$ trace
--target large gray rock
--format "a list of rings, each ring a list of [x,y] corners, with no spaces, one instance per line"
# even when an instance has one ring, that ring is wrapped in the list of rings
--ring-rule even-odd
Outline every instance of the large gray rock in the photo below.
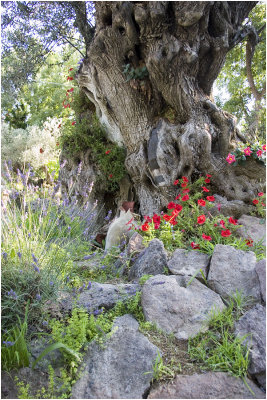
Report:
[[[236,230],[236,234],[246,239],[250,238],[255,242],[259,242],[257,241],[263,240],[263,241],[265,245],[266,237],[266,224],[263,219],[258,218],[248,215],[243,215],[238,219],[238,223],[243,225]]]
[[[188,251],[184,249],[176,249],[173,254],[171,259],[169,260],[168,265],[169,270],[174,274],[186,276],[193,276],[197,271],[201,269],[205,277],[207,277],[208,268],[210,257],[206,254],[197,251],[191,250],[193,251]],[[200,272],[196,276],[197,279],[204,280]]]
[[[225,216],[237,218],[241,217],[241,215],[251,213],[249,212],[253,211],[254,206],[250,205],[247,204],[240,200],[232,200],[228,201],[225,197],[216,194],[214,195],[216,204],[213,208],[206,209],[206,212],[210,212],[213,215],[223,214]]]
[[[95,399],[100,398],[104,399],[117,398],[142,398],[149,388],[153,373],[149,374],[145,374],[146,372],[153,371],[153,364],[157,356],[158,348],[149,342],[149,340],[137,330],[139,325],[135,319],[129,315],[125,315],[117,319],[114,325],[114,332],[105,344],[105,347],[99,347],[96,343],[92,343],[84,359],[84,368],[81,376],[74,385],[72,391],[72,398],[77,399]]]
[[[256,302],[261,300],[259,280],[255,269],[256,263],[256,257],[254,252],[238,250],[230,246],[218,244],[216,245],[212,256],[208,278],[208,284],[210,288],[221,295],[225,299],[226,299],[235,294],[236,290],[241,291],[244,296],[251,296]]]
[[[155,275],[163,273],[165,268],[167,268],[167,254],[161,241],[157,239],[153,239],[149,244],[147,248],[141,252],[139,256],[131,268],[129,275],[129,279],[139,278],[145,274]]]
[[[260,286],[262,299],[265,304],[266,302],[266,259],[261,259],[263,260],[258,261],[255,268],[259,279]]]
[[[135,295],[137,291],[142,290],[138,284],[120,284],[116,285],[110,284],[101,284],[97,282],[93,282],[89,285],[89,289],[85,288],[82,292],[77,298],[72,296],[70,293],[62,292],[60,294],[59,299],[62,309],[68,311],[72,309],[75,305],[86,308],[90,313],[97,313],[102,307],[106,309],[111,309],[119,300],[124,301]]]
[[[266,319],[266,310],[262,305],[258,304],[248,311],[236,322],[235,327],[235,335],[239,337],[249,334],[249,336],[245,339],[243,343],[248,345],[250,349],[250,363],[248,371],[251,375],[256,377],[256,378],[262,386],[266,387]]]
[[[195,336],[200,331],[206,329],[205,325],[209,312],[214,308],[221,310],[225,307],[220,296],[195,279],[188,287],[184,287],[189,281],[188,277],[158,275],[147,280],[142,289],[142,304],[143,310],[146,320],[153,322],[160,328],[168,333],[173,333],[179,339],[187,339],[191,336]]]
[[[265,398],[265,393],[258,388],[253,381],[246,379],[249,386],[255,394],[254,397],[245,384],[242,379],[231,376],[223,372],[209,372],[204,374],[184,375],[178,375],[172,383],[160,385],[151,390],[148,398],[155,399],[247,399],[254,398],[261,399]]]

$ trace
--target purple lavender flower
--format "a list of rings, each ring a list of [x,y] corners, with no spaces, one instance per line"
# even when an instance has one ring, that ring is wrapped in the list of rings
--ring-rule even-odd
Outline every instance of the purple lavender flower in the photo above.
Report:
[[[89,281],[87,286],[87,290],[89,290],[91,287],[92,286],[91,281]]]
[[[18,298],[17,294],[11,289],[12,290],[8,291],[7,295],[12,298],[12,299],[17,300]]]
[[[8,341],[3,341],[3,345],[4,344],[7,346],[5,347],[10,347],[14,345],[15,343],[16,342]]]
[[[41,300],[41,295],[40,294],[36,294],[36,298],[38,301]]]
[[[32,265],[34,269],[37,273],[40,273],[40,271],[38,267],[38,266],[33,263],[32,264]]]
[[[50,286],[53,286],[55,284],[53,283],[55,282],[51,281],[49,282]]]
[[[22,253],[21,252],[17,252],[17,254],[19,258],[20,260],[22,256]]]
[[[32,252],[32,257],[34,262],[38,264],[38,260]]]
[[[42,324],[43,326],[47,326],[48,324],[48,322],[47,321],[43,321]]]
[[[31,233],[28,233],[28,237],[31,238]]]
[[[111,217],[112,213],[112,210],[109,210],[107,215],[104,219],[107,221],[109,221]]]
[[[2,255],[5,260],[6,260],[8,255],[7,254],[6,252],[2,252]]]

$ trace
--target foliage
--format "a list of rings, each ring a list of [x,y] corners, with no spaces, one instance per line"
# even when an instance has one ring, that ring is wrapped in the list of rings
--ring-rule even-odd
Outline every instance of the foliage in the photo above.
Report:
[[[195,361],[202,363],[203,368],[215,371],[221,371],[228,372],[237,377],[245,377],[249,363],[249,350],[242,344],[246,337],[241,338],[235,337],[233,331],[234,323],[242,314],[247,301],[241,294],[237,292],[230,301],[227,308],[222,311],[217,311],[213,310],[208,322],[208,330],[204,332],[200,332],[197,336],[189,339],[188,350],[190,357]]]
[[[148,76],[148,71],[146,66],[142,66],[135,68],[130,64],[126,64],[124,69],[123,72],[125,74],[126,78],[126,82],[131,81],[129,80],[135,79],[142,80]]]
[[[138,229],[143,236],[145,243],[149,243],[153,238],[157,238],[161,240],[167,250],[172,251],[178,248],[184,248],[190,250],[198,250],[208,254],[212,254],[216,244],[226,244],[242,250],[254,250],[257,256],[261,257],[261,251],[257,248],[250,245],[250,238],[244,239],[239,238],[234,234],[238,226],[237,220],[232,217],[225,218],[221,213],[214,216],[209,212],[209,208],[217,207],[218,211],[220,210],[220,204],[215,204],[215,197],[210,194],[210,189],[207,188],[211,181],[211,174],[206,177],[201,177],[193,183],[189,184],[188,179],[184,176],[180,182],[181,188],[175,199],[179,202],[172,201],[167,205],[168,213],[159,215],[147,216],[144,217],[145,221]],[[173,185],[178,185],[180,180],[176,180]],[[262,212],[265,206],[261,205]],[[265,196],[261,192],[260,196]]]
[[[234,163],[233,164],[233,166],[242,165],[244,165],[246,161],[250,159],[250,158],[254,158],[259,164],[263,164],[266,165],[266,145],[258,141],[254,143],[238,143],[236,148],[235,149],[232,153],[229,153],[226,159],[226,161],[230,164]]]
[[[29,353],[27,348],[26,339],[27,327],[28,307],[27,303],[24,320],[23,324],[18,316],[19,325],[12,327],[10,331],[6,331],[2,336],[1,357],[1,363],[3,370],[9,371],[10,370],[29,366]]]
[[[219,94],[215,98],[218,105],[237,117],[244,131],[249,131],[254,124],[256,119],[259,118],[258,136],[264,138],[265,136],[265,125],[266,127],[264,104],[265,106],[265,98],[263,97],[260,104],[262,108],[257,111],[257,107],[259,107],[256,103],[247,79],[246,62],[246,40],[235,47],[228,53],[225,64],[219,76],[215,82],[219,90]],[[257,90],[261,92],[265,86],[266,82],[265,73],[266,75],[266,48],[265,29],[260,32],[260,40],[256,47],[252,62],[252,72],[255,85]],[[251,12],[247,21],[247,25],[253,25],[258,30],[264,26],[265,22],[266,4],[259,2]],[[229,98],[223,99],[221,94],[226,90],[229,94]]]
[[[147,274],[143,275],[143,276],[139,278],[139,283],[140,285],[144,285],[146,281],[152,277],[154,275],[150,275]]]

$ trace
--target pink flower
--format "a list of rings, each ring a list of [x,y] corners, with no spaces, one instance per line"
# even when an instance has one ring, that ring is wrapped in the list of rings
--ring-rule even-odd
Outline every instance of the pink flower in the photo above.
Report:
[[[265,143],[262,147],[262,150],[266,151],[266,145]]]
[[[260,197],[264,195],[264,194],[265,193],[261,192],[259,193],[258,194],[259,198]]]
[[[258,150],[257,152],[257,156],[260,157],[263,153],[263,151],[262,150]]]
[[[249,148],[251,147],[248,147],[244,149],[244,153],[246,156],[250,156],[252,153],[251,149]]]
[[[235,156],[234,154],[229,153],[226,159],[226,161],[230,164],[234,163],[236,161]]]

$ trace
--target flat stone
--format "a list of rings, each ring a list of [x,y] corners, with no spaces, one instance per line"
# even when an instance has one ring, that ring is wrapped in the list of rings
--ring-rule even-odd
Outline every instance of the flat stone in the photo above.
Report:
[[[72,389],[72,398],[77,399],[117,399],[124,398],[141,399],[145,394],[148,391],[153,374],[148,372],[153,371],[153,364],[157,356],[159,350],[155,345],[151,344],[147,338],[138,331],[138,323],[131,315],[124,315],[116,320],[111,337],[105,343],[101,348],[97,343],[90,344],[88,351],[84,358],[84,364],[82,368],[82,375],[74,385]]]
[[[243,295],[252,297],[257,303],[261,300],[259,280],[255,269],[256,263],[256,257],[254,252],[250,251],[242,251],[227,245],[216,244],[211,260],[208,278],[208,284],[210,288],[221,295],[225,299],[227,299],[235,294],[236,290],[242,291]]]
[[[186,276],[192,276],[196,274],[198,270],[202,270],[206,279],[207,276],[208,268],[210,257],[206,254],[197,251],[191,250],[193,251],[188,251],[184,249],[176,249],[173,254],[171,259],[169,260],[168,265],[169,270],[174,274]],[[200,271],[195,277],[202,281],[204,280]]]
[[[199,332],[206,329],[205,324],[209,313],[215,308],[220,311],[225,307],[220,296],[195,279],[188,287],[184,287],[189,283],[189,277],[170,275],[171,276],[161,275],[157,275],[147,280],[144,285],[142,291],[142,305],[144,314],[147,321],[154,322],[159,328],[168,333],[173,333],[179,339],[187,339],[194,336]]]
[[[250,363],[248,371],[251,375],[256,377],[259,376],[260,380],[260,384],[266,387],[266,382],[262,379],[266,373],[266,311],[264,306],[258,304],[248,311],[236,322],[235,327],[235,336],[242,337],[248,334],[249,336],[245,339],[243,343],[248,345],[250,349]]]
[[[73,297],[69,292],[61,292],[59,296],[59,301],[63,310],[70,310],[75,306],[73,305],[83,307],[90,313],[98,312],[102,308],[109,309],[115,306],[118,301],[124,301],[136,294],[136,292],[141,290],[141,287],[137,284],[120,284],[116,285],[110,284],[101,284],[97,282],[92,282],[90,288],[88,289],[85,288],[83,292],[78,296]]]
[[[238,219],[238,223],[242,225],[242,226],[237,229],[236,232],[237,235],[246,239],[247,239],[251,238],[255,243],[261,240],[263,240],[263,244],[265,244],[266,238],[266,224],[264,220],[259,218],[254,217],[249,215],[243,215]]]
[[[160,274],[164,272],[165,268],[167,268],[167,254],[163,244],[159,239],[153,239],[149,244],[147,248],[142,251],[133,265],[130,270],[129,277],[131,280],[135,278],[140,278],[143,274],[155,275]]]
[[[158,385],[150,391],[148,398],[151,399],[256,399],[254,398],[261,399],[265,398],[265,393],[259,389],[254,382],[247,378],[246,379],[249,386],[255,394],[254,397],[245,384],[242,379],[231,376],[223,372],[208,372],[203,374],[185,375],[177,375],[172,383],[166,383],[162,385]]]
[[[259,279],[261,294],[263,302],[266,303],[266,259],[261,259],[263,260],[258,261],[255,268]]]

